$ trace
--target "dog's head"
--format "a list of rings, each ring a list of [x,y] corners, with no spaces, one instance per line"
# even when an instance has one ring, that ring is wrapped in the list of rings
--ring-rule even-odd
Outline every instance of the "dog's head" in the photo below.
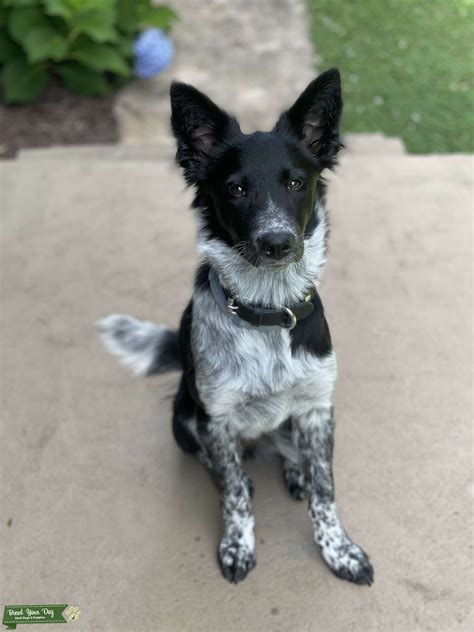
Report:
[[[291,108],[282,114],[272,131],[243,134],[236,120],[194,87],[181,83],[173,83],[171,87],[172,127],[178,144],[177,161],[184,170],[186,181],[197,188],[196,205],[201,207],[206,227],[211,234],[233,247],[253,265],[280,268],[300,259],[304,250],[304,238],[313,225],[318,175],[325,169],[333,166],[340,148],[339,125],[342,108],[339,70],[333,69],[324,73],[310,83]]]

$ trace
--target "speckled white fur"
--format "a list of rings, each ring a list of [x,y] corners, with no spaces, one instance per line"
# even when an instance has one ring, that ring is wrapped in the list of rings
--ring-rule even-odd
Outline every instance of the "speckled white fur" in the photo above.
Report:
[[[222,312],[212,295],[207,291],[197,291],[194,297],[192,337],[197,389],[217,431],[228,432],[246,439],[254,439],[275,429],[291,416],[300,415],[312,409],[317,401],[329,405],[336,376],[336,360],[333,352],[322,358],[307,354],[303,351],[293,357],[289,330],[262,331],[235,327],[231,318]]]

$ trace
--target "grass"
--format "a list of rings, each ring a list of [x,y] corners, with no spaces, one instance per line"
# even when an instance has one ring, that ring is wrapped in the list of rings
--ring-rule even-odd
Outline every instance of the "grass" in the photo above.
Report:
[[[474,0],[308,0],[312,39],[317,56],[322,60],[317,64],[321,70],[335,65],[341,70],[345,97],[344,132],[380,132],[402,138],[409,152],[417,153],[473,151],[474,65]]]

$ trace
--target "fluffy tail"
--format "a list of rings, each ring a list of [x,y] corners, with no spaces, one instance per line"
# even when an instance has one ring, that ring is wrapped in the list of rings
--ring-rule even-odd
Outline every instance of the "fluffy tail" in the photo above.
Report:
[[[146,376],[182,368],[179,351],[177,332],[172,331],[163,325],[156,325],[147,321],[140,321],[128,315],[112,314],[98,321],[97,325],[101,331],[100,336],[103,343],[110,352],[118,357],[123,364],[127,366],[137,375]]]

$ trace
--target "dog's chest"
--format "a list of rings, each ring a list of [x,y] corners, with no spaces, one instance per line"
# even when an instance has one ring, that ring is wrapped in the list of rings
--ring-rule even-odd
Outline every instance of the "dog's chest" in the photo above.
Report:
[[[238,327],[216,304],[213,298],[206,293],[200,293],[195,298],[193,313],[192,344],[196,373],[196,387],[209,415],[214,422],[229,425],[245,438],[254,438],[277,427],[292,415],[302,414],[319,403],[330,402],[336,371],[335,359],[333,354],[320,358],[301,351],[297,356],[292,355],[290,333],[282,329],[266,331]]]

